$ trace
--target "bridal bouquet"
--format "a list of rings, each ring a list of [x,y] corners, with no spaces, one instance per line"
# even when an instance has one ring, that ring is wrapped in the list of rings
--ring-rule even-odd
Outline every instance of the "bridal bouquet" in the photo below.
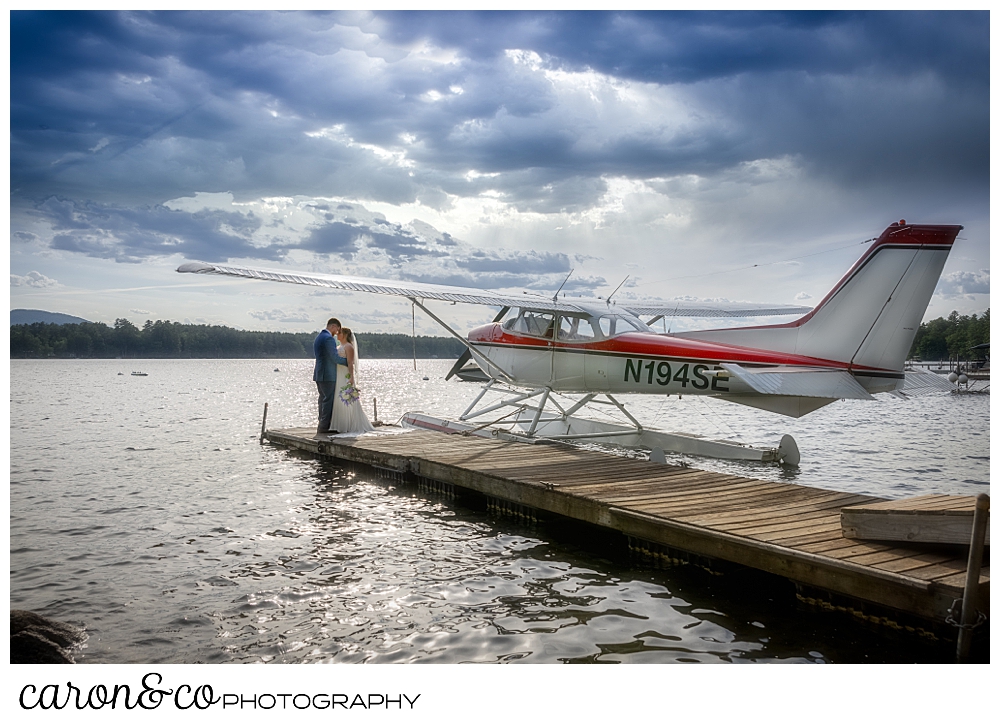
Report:
[[[349,406],[359,401],[360,398],[359,389],[352,384],[348,384],[342,388],[339,396],[341,401],[347,406]]]

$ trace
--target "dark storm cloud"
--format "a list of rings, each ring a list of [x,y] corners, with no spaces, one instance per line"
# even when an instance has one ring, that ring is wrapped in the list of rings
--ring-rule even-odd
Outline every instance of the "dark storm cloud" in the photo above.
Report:
[[[652,180],[695,174],[712,180],[761,159],[790,159],[810,177],[837,189],[903,198],[965,199],[989,194],[989,14],[976,12],[764,13],[471,12],[315,13],[197,12],[17,12],[11,12],[11,202],[14,215],[55,195],[72,200],[73,215],[47,209],[60,222],[55,247],[120,260],[141,259],[179,245],[189,257],[211,260],[240,256],[280,259],[284,247],[253,250],[240,231],[219,231],[228,223],[211,215],[182,217],[159,204],[195,192],[231,192],[239,201],[274,196],[336,196],[447,209],[451,196],[494,195],[520,212],[577,213],[595,205],[606,191],[605,176]],[[607,87],[636,82],[676,103],[676,117],[663,119],[656,104],[644,111],[597,91],[561,88],[542,71],[588,72],[607,74]],[[323,253],[350,254],[357,248],[360,230],[341,218],[311,229],[301,248]],[[399,230],[366,227],[367,243],[399,258],[438,253]]]
[[[528,48],[548,58],[553,67],[591,68],[616,77],[659,83],[690,83],[744,74],[792,71],[845,74],[878,66],[906,74],[931,70],[962,83],[988,84],[988,66],[982,62],[989,49],[988,14],[984,12],[609,12],[486,12],[449,13],[445,23],[440,13],[404,12],[379,14],[391,20],[382,36],[401,43],[427,37],[446,47],[461,47],[471,57],[486,61],[509,48]]]
[[[397,224],[382,220],[376,220],[375,225],[371,226],[334,221],[314,227],[302,242],[294,244],[294,247],[326,255],[337,254],[349,259],[363,244],[370,248],[382,249],[393,259],[424,255],[443,255],[443,253],[429,247],[423,239]]]
[[[873,152],[912,173],[988,173],[988,15],[980,13],[387,13],[360,20],[341,14],[13,12],[11,16],[12,187],[24,193],[82,187],[95,173],[120,194],[174,196],[197,189],[266,195],[345,191],[349,181],[342,168],[360,163],[359,154],[303,133],[342,123],[347,135],[364,143],[395,144],[403,131],[422,140],[411,155],[430,167],[414,178],[387,165],[356,169],[349,180],[355,193],[398,203],[416,199],[423,185],[455,189],[448,177],[473,165],[481,170],[513,172],[540,167],[565,178],[608,173],[642,177],[716,169],[763,156],[800,155],[821,169],[847,158],[856,178],[883,175],[885,166],[865,163]],[[601,148],[580,149],[574,130],[540,117],[555,106],[551,87],[535,74],[516,73],[501,58],[509,48],[537,51],[549,68],[594,69],[618,78],[687,86],[724,116],[739,119],[741,130],[724,134],[710,125],[691,138],[635,134],[616,138]],[[378,41],[376,35],[398,44],[426,38],[457,53],[462,62],[429,67],[396,61],[403,50]],[[389,57],[378,77],[351,77],[351,54],[371,58],[381,51]],[[432,90],[449,96],[437,103],[423,103],[418,97]],[[483,134],[463,133],[468,122],[485,124]],[[450,85],[461,86],[463,93],[448,95]]]
[[[313,15],[263,16],[252,13],[14,13],[12,57],[12,185],[15,192],[30,195],[63,191],[77,196],[160,201],[196,190],[227,190],[252,196],[350,190],[396,202],[413,201],[415,192],[402,170],[378,167],[357,173],[358,157],[365,155],[305,134],[326,124],[347,121],[363,129],[372,119],[392,116],[384,106],[392,100],[380,87],[366,89],[363,82],[337,77],[317,64],[324,56],[300,50],[303,38],[334,23]]]
[[[400,42],[428,38],[447,47],[456,47],[483,64],[513,47],[539,52],[548,67],[580,70],[588,67],[615,77],[659,84],[678,84],[732,123],[708,124],[678,136],[631,134],[614,138],[597,150],[579,148],[568,129],[551,124],[519,139],[502,128],[502,110],[493,116],[493,132],[467,144],[452,136],[447,140],[480,170],[499,171],[537,167],[644,178],[695,173],[709,175],[756,158],[795,156],[814,174],[831,177],[840,184],[878,186],[889,182],[911,187],[935,183],[941,186],[983,184],[988,177],[989,32],[987,14],[970,12],[938,13],[750,12],[696,13],[455,13],[445,23],[437,13],[393,13],[384,35]],[[448,157],[443,144],[433,150]]]
[[[322,254],[351,254],[357,247],[356,241],[360,234],[360,230],[354,226],[339,222],[334,222],[313,228],[308,237],[303,240],[301,247]]]
[[[54,233],[50,244],[51,248],[124,262],[138,262],[148,258],[179,254],[188,258],[209,261],[221,261],[241,257],[275,260],[284,257],[284,250],[276,247],[256,248],[247,239],[261,224],[253,215],[207,210],[191,213],[173,210],[163,206],[141,207],[123,207],[90,202],[84,203],[53,197],[35,207],[34,214],[48,222]]]

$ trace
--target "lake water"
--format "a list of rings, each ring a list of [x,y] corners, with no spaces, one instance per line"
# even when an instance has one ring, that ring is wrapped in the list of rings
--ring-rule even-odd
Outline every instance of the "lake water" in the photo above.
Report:
[[[268,427],[313,425],[316,405],[310,360],[11,361],[10,604],[86,627],[90,639],[76,657],[82,663],[353,662],[854,662],[938,660],[941,651],[907,639],[886,644],[877,633],[802,609],[751,579],[710,576],[698,569],[652,570],[630,561],[619,542],[558,525],[529,527],[382,479],[345,473],[339,466],[258,442],[263,404],[269,402]],[[774,445],[784,432],[795,435],[803,456],[799,469],[684,458],[693,466],[825,488],[896,497],[927,493],[975,494],[989,491],[989,397],[974,395],[899,400],[882,395],[874,402],[841,401],[798,421],[702,398],[623,398],[649,426]],[[376,396],[381,420],[393,421],[409,409],[454,416],[463,410],[478,387],[442,378],[450,361],[366,361],[362,386],[367,410]]]

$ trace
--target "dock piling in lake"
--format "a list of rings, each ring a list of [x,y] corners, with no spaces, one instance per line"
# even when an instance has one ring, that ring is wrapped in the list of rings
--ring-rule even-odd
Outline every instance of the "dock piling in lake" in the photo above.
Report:
[[[973,629],[981,623],[981,613],[976,610],[978,588],[989,514],[989,495],[979,494],[976,500],[965,585],[963,595],[957,651],[957,661],[961,663],[967,660],[971,646]]]

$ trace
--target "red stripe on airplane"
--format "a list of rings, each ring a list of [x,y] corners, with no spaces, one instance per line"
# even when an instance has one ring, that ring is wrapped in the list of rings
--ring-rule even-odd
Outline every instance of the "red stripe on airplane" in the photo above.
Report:
[[[879,371],[878,368],[851,366],[847,363],[806,356],[762,350],[718,343],[636,332],[626,334],[610,339],[584,343],[571,343],[557,342],[551,345],[554,349],[564,351],[579,351],[625,355],[687,359],[721,363],[726,362],[757,364],[798,366]],[[469,341],[523,348],[549,349],[550,340],[510,334],[498,323],[480,327],[469,333]]]

